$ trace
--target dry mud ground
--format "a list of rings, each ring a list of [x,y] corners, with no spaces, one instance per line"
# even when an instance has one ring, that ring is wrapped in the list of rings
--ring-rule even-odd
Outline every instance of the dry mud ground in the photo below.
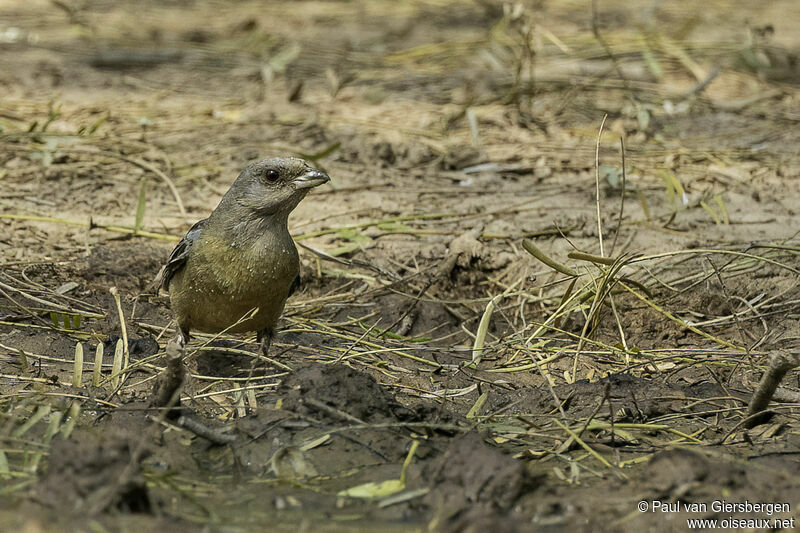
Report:
[[[747,431],[741,425],[746,404],[771,355],[797,349],[800,312],[798,214],[800,207],[800,4],[793,0],[764,3],[605,1],[530,2],[507,7],[491,1],[143,2],[4,0],[0,5],[0,525],[3,531],[469,531],[685,531],[688,518],[788,520],[768,526],[791,525],[800,504],[797,373],[789,372],[767,422]],[[165,297],[154,294],[150,283],[178,237],[213,208],[243,165],[260,157],[288,154],[304,156],[330,172],[332,183],[311,193],[289,222],[300,248],[304,285],[290,300],[269,360],[258,359],[253,338],[197,336],[187,350],[183,413],[232,439],[221,446],[176,425],[149,402],[173,328]],[[711,507],[714,501],[787,504],[777,512]],[[668,513],[636,510],[639,501],[703,505]],[[531,256],[525,241],[562,265],[559,271]],[[115,368],[115,345],[126,336],[129,355]],[[105,346],[98,381],[92,377],[97,346]],[[77,345],[83,349],[83,375],[74,383]],[[606,120],[596,165],[595,144],[604,115]],[[624,177],[619,140],[626,139]],[[605,262],[575,252],[618,259]]]

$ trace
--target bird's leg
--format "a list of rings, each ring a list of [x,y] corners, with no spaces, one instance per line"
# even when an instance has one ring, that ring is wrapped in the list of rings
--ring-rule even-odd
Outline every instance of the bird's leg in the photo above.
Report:
[[[184,348],[186,344],[190,341],[190,334],[188,329],[183,327],[179,325],[176,337],[175,337],[174,341],[180,349]]]
[[[260,351],[263,356],[267,357],[271,342],[274,331],[268,327],[257,332],[257,339],[260,345]]]

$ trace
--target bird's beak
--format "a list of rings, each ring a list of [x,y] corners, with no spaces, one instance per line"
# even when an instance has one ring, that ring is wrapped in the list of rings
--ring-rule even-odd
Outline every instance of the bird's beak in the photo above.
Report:
[[[315,169],[313,169],[297,177],[292,181],[296,189],[304,189],[316,187],[330,181],[329,176],[325,173]]]

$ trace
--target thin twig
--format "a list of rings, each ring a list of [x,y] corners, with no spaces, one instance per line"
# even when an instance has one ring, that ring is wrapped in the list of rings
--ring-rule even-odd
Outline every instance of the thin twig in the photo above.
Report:
[[[622,179],[621,184],[620,207],[617,225],[609,255],[613,257],[615,248],[620,231],[621,231],[624,209],[626,186],[626,167],[624,136],[620,136],[620,147],[622,166]]]
[[[116,287],[112,287],[108,290],[112,295],[115,301],[120,321],[124,352],[125,359],[123,368],[127,368],[129,366],[130,360],[129,344],[126,323],[122,309],[120,295],[118,290]]]
[[[788,371],[800,364],[800,354],[796,353],[780,352],[774,355],[771,360],[768,368],[762,377],[756,390],[753,394],[746,413],[746,418],[741,425],[746,428],[751,428],[763,422],[766,417],[764,411],[772,398],[778,386]]]
[[[609,114],[605,114],[602,120],[598,133],[596,142],[595,163],[596,193],[596,206],[597,220],[600,255],[604,256],[604,250],[602,230],[601,210],[600,205],[600,188],[599,165],[599,158],[600,144],[604,125]]]

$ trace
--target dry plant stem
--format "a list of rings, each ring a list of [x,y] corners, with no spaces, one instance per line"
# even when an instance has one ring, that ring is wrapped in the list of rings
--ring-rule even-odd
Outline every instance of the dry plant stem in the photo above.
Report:
[[[568,310],[572,309],[575,301],[580,299],[586,292],[588,289],[588,284],[577,291],[572,292],[568,297],[562,298],[561,302],[558,308],[549,315],[529,337],[525,340],[526,345],[530,345],[533,341],[533,339],[537,338],[545,332],[549,328],[551,328],[550,323],[554,322]]]
[[[620,136],[620,146],[622,169],[622,176],[620,200],[620,207],[617,225],[609,255],[613,256],[619,234],[621,230],[624,210],[625,195],[626,187],[626,167],[624,137]]]
[[[579,356],[587,339],[587,335],[590,331],[590,327],[594,329],[597,316],[601,305],[610,294],[615,285],[619,282],[617,275],[621,269],[625,266],[627,261],[624,257],[617,258],[612,266],[601,274],[602,281],[594,290],[594,297],[589,311],[587,315],[573,359],[572,377],[573,381],[576,379],[577,367]],[[591,283],[596,283],[598,278],[593,278]]]
[[[72,386],[78,388],[81,386],[82,378],[84,355],[83,346],[80,342],[76,344],[75,351],[74,365]]]
[[[359,343],[367,337],[380,322],[382,318],[378,318],[378,320],[369,328],[355,341],[337,358],[336,363],[340,363]]]
[[[109,399],[117,393],[120,387],[120,374],[123,367],[123,355],[124,351],[122,341],[121,339],[116,342],[112,368],[112,373],[108,380],[109,380],[114,391],[109,397]]]
[[[104,350],[102,342],[98,342],[95,353],[95,358],[93,367],[92,380],[92,386],[99,387],[101,378],[103,356]]]
[[[108,290],[112,295],[115,301],[120,321],[124,352],[124,363],[123,368],[128,368],[130,360],[129,347],[126,323],[121,305],[121,301],[119,293],[116,287],[112,287]]]
[[[95,318],[101,318],[103,316],[103,309],[80,299],[72,297],[65,293],[58,292],[51,288],[31,280],[26,273],[27,267],[20,272],[20,275],[28,285],[27,288],[30,290],[37,290],[49,294],[54,297],[62,299],[69,303],[63,304],[69,309],[73,310],[69,312],[79,313],[87,317],[91,316]],[[18,283],[22,282],[10,275],[6,272],[0,272],[3,277]],[[83,308],[77,308],[72,304],[79,304]]]
[[[330,255],[321,250],[312,247],[300,242],[296,242],[297,245],[311,252],[319,259],[347,266],[360,266],[382,275],[390,279],[396,280],[397,276],[392,273],[363,260],[355,259],[344,259]]]
[[[399,325],[396,333],[399,335],[404,336],[408,335],[411,331],[418,317],[419,313],[417,310],[412,310],[402,319]]]
[[[23,220],[35,222],[43,222],[83,227],[90,229],[97,228],[116,233],[131,234],[135,233],[137,237],[144,237],[163,240],[174,241],[181,239],[177,236],[152,232],[144,231],[135,232],[134,228],[120,226],[96,224],[90,220],[89,222],[80,222],[50,217],[9,214],[0,214],[0,219],[15,220]]]
[[[143,169],[151,172],[162,179],[167,185],[175,200],[181,215],[186,215],[186,210],[179,194],[172,180],[166,174],[155,167],[144,161],[127,158],[123,156],[119,156],[124,160],[129,162]]]
[[[616,475],[622,479],[626,479],[628,477],[605,459],[602,455],[592,448],[584,441],[571,429],[557,419],[553,419],[554,423],[562,429],[579,445],[602,464],[607,467],[613,470]]]
[[[568,419],[566,413],[563,408],[563,403],[558,396],[548,376],[545,375],[541,365],[536,365],[537,370],[547,385],[561,415],[566,422]],[[549,374],[549,368],[548,371]]]
[[[646,262],[680,255],[695,255],[708,254],[731,255],[763,262],[779,267],[800,276],[800,269],[796,269],[778,261],[765,257],[735,250],[713,249],[694,249],[690,250],[686,250],[680,250],[649,255],[643,255],[631,260],[632,263]]]
[[[4,297],[19,308],[26,312],[27,314],[35,320],[47,325],[47,321],[42,319],[32,310],[12,298],[4,291],[0,288],[0,296]]]
[[[475,339],[473,346],[471,364],[473,367],[481,362],[483,354],[483,350],[485,339],[491,319],[491,317],[498,302],[502,299],[503,295],[497,295],[489,301],[482,316],[476,332]]]
[[[226,434],[219,430],[208,426],[194,418],[186,416],[181,416],[177,422],[178,426],[200,437],[204,438],[214,444],[220,446],[231,444],[237,439],[235,435]]]
[[[451,218],[464,218],[465,214],[454,212],[448,212],[444,213],[439,213],[411,215],[392,217],[338,227],[331,228],[303,234],[293,235],[295,241],[327,235],[334,234],[344,229],[352,230],[363,229],[382,224],[386,224],[398,222],[408,222],[418,220],[431,220]],[[481,213],[484,216],[497,213]]]
[[[747,420],[742,426],[746,428],[751,428],[762,423],[766,417],[766,413],[762,413],[767,407],[780,383],[787,373],[793,368],[800,365],[800,353],[779,352],[773,355],[768,368],[762,377],[757,388],[752,397],[746,413]]]
[[[437,368],[441,367],[440,364],[405,352],[400,349],[394,348],[388,348],[365,339],[360,342],[366,346],[373,348],[377,348],[383,351],[390,352],[404,358],[412,360]],[[296,330],[299,331],[313,331],[337,338],[348,340],[353,340],[352,336],[340,333],[330,328],[326,328],[323,324],[316,320],[309,320],[307,323],[321,328],[318,330]]]
[[[49,308],[67,313],[77,313],[87,317],[98,318],[102,318],[101,314],[89,312],[82,310],[78,310],[36,297],[25,292],[20,289],[8,285],[4,283],[0,282],[0,288],[13,291],[18,293],[27,299],[36,302]],[[19,304],[18,305],[27,312],[29,312],[27,308]],[[10,301],[15,302],[12,298],[6,296]]]
[[[558,262],[543,253],[539,248],[534,245],[532,241],[525,239],[522,243],[523,248],[537,259],[547,266],[561,273],[570,276],[577,277],[580,275],[569,267]]]
[[[610,391],[611,385],[607,382],[604,387],[603,396],[585,422],[582,428],[575,434],[580,438],[597,415],[605,402],[609,400],[610,396]]]
[[[568,252],[568,257],[571,259],[586,261],[598,264],[608,265],[609,266],[614,264],[617,259],[610,257],[606,257],[594,255],[576,251]]]
[[[602,120],[598,133],[596,142],[595,161],[596,194],[596,209],[600,255],[604,257],[604,248],[602,232],[602,226],[600,202],[600,189],[599,166],[599,155],[600,145],[604,124],[609,114],[605,114]]]
[[[622,324],[613,295],[609,294],[609,300],[618,330],[620,337],[620,341],[625,352],[626,364],[630,363],[629,362],[630,354],[628,353],[629,349],[627,343],[626,338]]]
[[[119,408],[120,405],[100,399],[81,394],[40,392],[40,390],[26,389],[15,391],[15,395],[25,395],[47,397],[68,398],[94,402],[100,405],[114,409]],[[0,378],[9,379],[18,379],[25,382],[35,383],[52,384],[52,380],[44,378],[35,378],[15,376],[6,374],[0,374]]]

